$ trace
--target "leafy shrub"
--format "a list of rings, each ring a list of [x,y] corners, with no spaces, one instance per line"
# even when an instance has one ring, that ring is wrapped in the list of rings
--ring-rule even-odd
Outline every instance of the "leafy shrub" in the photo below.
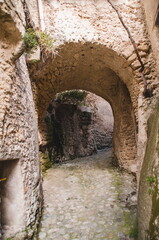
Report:
[[[37,48],[38,44],[38,40],[36,35],[33,29],[29,28],[28,28],[25,33],[23,39],[24,45],[25,43],[26,51],[28,52],[33,48]]]
[[[78,104],[85,100],[86,95],[87,97],[88,92],[80,90],[69,90],[71,91],[67,91],[59,93],[58,93],[56,97],[58,101],[59,100],[63,102],[68,103]]]
[[[149,175],[146,179],[146,181],[150,183],[151,184],[155,182],[156,182],[156,177],[150,176]]]
[[[33,29],[29,28],[28,28],[25,33],[23,39],[24,44],[25,46],[25,50],[27,53],[31,53],[31,51],[34,47],[35,50],[38,46],[39,44],[42,55],[42,58],[50,56],[52,57],[57,54],[55,45],[55,41],[48,33],[40,31],[35,32]]]
[[[37,35],[38,35],[38,41],[42,52],[45,56],[52,55],[52,58],[55,54],[56,56],[55,44],[55,40],[50,36],[51,35],[45,32],[39,31]]]
[[[153,194],[154,190],[155,190],[155,186],[157,181],[157,178],[152,176],[148,176],[147,178],[146,176],[146,180],[149,184],[148,192],[149,194]]]

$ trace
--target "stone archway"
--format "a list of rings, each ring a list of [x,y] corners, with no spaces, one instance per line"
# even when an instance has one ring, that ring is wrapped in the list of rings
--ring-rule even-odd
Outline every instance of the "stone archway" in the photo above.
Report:
[[[39,130],[41,141],[45,141],[45,133],[44,116],[49,103],[55,95],[57,93],[61,91],[75,89],[81,89],[89,91],[102,97],[109,102],[112,108],[115,122],[114,127],[114,153],[118,161],[120,166],[129,169],[134,165],[136,157],[136,129],[135,114],[137,103],[137,97],[138,91],[132,91],[137,88],[132,70],[128,65],[128,62],[122,57],[112,50],[103,45],[99,45],[88,43],[83,44],[81,43],[69,43],[61,47],[59,54],[54,59],[48,58],[45,63],[41,62],[33,65],[30,69],[34,95],[38,116],[39,126]]]

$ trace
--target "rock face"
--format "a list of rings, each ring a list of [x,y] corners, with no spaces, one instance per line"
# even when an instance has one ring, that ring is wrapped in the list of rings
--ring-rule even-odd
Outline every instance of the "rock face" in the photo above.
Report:
[[[45,119],[48,131],[47,149],[48,149],[50,159],[54,162],[60,160],[58,161],[73,159],[77,157],[82,157],[90,155],[98,151],[97,150],[112,146],[113,119],[112,112],[110,107],[108,103],[103,99],[93,94],[89,94],[85,100],[85,106],[76,105],[52,102],[53,103],[49,105],[46,119]]]
[[[90,93],[86,98],[86,104],[90,105],[92,109],[93,113],[93,129],[94,129],[93,133],[95,142],[97,149],[98,150],[103,149],[108,147],[112,147],[112,143],[113,139],[112,138],[114,122],[114,119],[111,107],[109,103],[100,97],[95,95],[95,94]]]
[[[59,105],[50,116],[46,118],[47,126],[52,125],[52,141],[49,142],[49,147],[50,151],[49,152],[52,156],[52,161],[73,159],[77,157],[81,157],[93,154],[96,150],[96,146],[94,141],[92,123],[92,112],[87,109],[89,108],[83,108],[79,106],[75,105],[67,104],[59,104]],[[50,149],[50,145],[52,145],[51,147]]]

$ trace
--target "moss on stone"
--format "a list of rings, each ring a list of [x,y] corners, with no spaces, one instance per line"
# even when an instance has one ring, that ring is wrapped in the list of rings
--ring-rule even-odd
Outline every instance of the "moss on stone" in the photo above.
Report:
[[[47,169],[51,168],[52,166],[52,164],[47,153],[44,153],[40,152],[40,161],[42,173],[45,173]]]

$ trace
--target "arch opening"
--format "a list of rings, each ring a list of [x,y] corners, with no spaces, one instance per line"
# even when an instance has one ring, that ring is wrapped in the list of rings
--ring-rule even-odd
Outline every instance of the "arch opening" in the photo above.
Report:
[[[112,50],[102,45],[98,45],[89,43],[81,44],[83,43],[71,43],[60,48],[59,56],[56,56],[54,60],[48,58],[45,64],[41,62],[34,64],[30,68],[30,74],[32,78],[32,83],[36,108],[38,116],[40,144],[45,143],[45,124],[44,120],[48,104],[58,92],[75,89],[82,89],[86,91],[89,91],[105,99],[111,105],[114,117],[114,132],[113,136],[114,148],[114,154],[120,166],[135,172],[136,154],[136,125],[135,114],[137,101],[136,96],[137,92],[133,91],[134,86],[134,76],[132,70],[125,59]]]
[[[112,137],[113,131],[114,119],[111,107],[107,101],[96,95],[85,91],[76,89],[76,90],[62,92],[57,94],[55,99],[51,101],[48,107],[45,119],[46,129],[46,144],[40,146],[40,150],[44,153],[48,153],[49,159],[52,163],[57,162],[61,162],[65,160],[69,160],[75,158],[88,156],[98,152],[100,150],[112,147]]]

